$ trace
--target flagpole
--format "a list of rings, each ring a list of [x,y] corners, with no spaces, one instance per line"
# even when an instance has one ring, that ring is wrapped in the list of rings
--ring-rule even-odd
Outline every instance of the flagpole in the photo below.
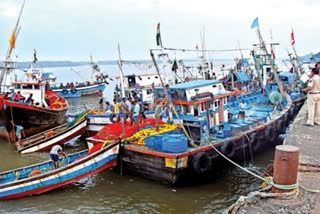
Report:
[[[285,94],[283,90],[282,84],[279,79],[279,77],[277,73],[277,71],[275,67],[274,58],[273,60],[270,54],[269,54],[266,46],[262,37],[259,26],[258,26],[257,30],[258,34],[262,49],[265,51],[266,55],[268,58],[269,59],[272,70],[277,84],[279,88],[280,92],[284,97],[285,95]]]
[[[124,73],[122,67],[122,61],[121,56],[120,45],[118,42],[118,56],[119,58],[118,63],[117,63],[120,70],[120,76],[121,92],[121,96],[124,97],[125,97],[124,81]]]
[[[9,68],[8,65],[13,62],[9,62],[10,60],[11,54],[14,47],[13,48],[13,44],[15,46],[15,42],[20,31],[20,27],[19,25],[21,16],[24,8],[25,2],[25,0],[24,0],[22,5],[20,11],[16,24],[11,36],[13,36],[14,37],[9,40],[14,39],[14,41],[10,41],[14,43],[10,43],[10,44],[7,51],[6,58],[4,63],[4,67],[1,73],[0,77],[1,91],[4,92],[3,87],[2,89],[4,77],[8,72],[9,74],[10,69],[13,69],[14,66]]]

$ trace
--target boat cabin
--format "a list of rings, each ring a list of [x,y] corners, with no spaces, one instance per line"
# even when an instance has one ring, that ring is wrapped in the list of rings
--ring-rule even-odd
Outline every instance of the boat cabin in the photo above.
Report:
[[[153,100],[153,87],[156,87],[161,85],[161,81],[159,75],[157,74],[145,74],[137,75],[134,74],[130,75],[124,76],[124,82],[125,96],[127,97],[131,97],[135,98],[136,96],[141,98],[145,103],[151,103]]]
[[[41,82],[40,83],[36,82],[12,82],[12,84],[14,88],[14,93],[18,93],[20,90],[20,93],[25,99],[26,100],[32,92],[33,96],[32,97],[34,105],[40,107],[45,106],[43,107],[48,107],[48,105],[46,101],[45,100],[45,90],[46,84]]]
[[[190,123],[191,120],[193,124],[206,123],[208,128],[208,129],[213,128],[220,124],[228,121],[228,109],[227,107],[228,97],[232,95],[233,93],[224,89],[222,82],[215,80],[195,80],[189,82],[173,85],[169,87],[168,91],[168,95],[171,99],[173,104],[179,115],[178,119],[183,120],[184,123]],[[156,101],[163,100],[166,96],[165,92],[163,88],[155,88],[155,97]]]

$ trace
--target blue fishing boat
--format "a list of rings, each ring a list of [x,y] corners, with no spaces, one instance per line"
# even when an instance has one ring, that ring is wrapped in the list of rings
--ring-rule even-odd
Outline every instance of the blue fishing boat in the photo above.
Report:
[[[63,159],[60,159],[60,168],[54,169],[52,161],[48,161],[0,173],[0,200],[6,200],[19,198],[34,195],[38,195],[61,187],[75,182],[86,177],[91,176],[107,168],[115,167],[117,163],[117,158],[119,151],[119,143],[112,143],[96,151],[91,152],[87,150],[72,154]]]
[[[124,172],[134,174],[165,183],[174,184],[186,182],[191,177],[202,178],[214,174],[216,164],[221,157],[220,153],[230,159],[240,161],[246,156],[257,153],[266,147],[277,145],[279,135],[285,133],[286,128],[302,105],[305,99],[298,91],[291,91],[285,100],[275,86],[266,94],[260,92],[252,93],[245,91],[226,91],[222,82],[214,80],[198,80],[174,85],[170,87],[172,94],[172,104],[178,113],[173,118],[174,123],[179,124],[183,128],[164,134],[144,139],[144,145],[137,139],[133,140],[140,143],[129,143],[124,146],[122,157]],[[163,88],[155,88],[156,100],[165,99],[165,92]],[[245,117],[239,117],[240,113],[239,104],[246,102]]]

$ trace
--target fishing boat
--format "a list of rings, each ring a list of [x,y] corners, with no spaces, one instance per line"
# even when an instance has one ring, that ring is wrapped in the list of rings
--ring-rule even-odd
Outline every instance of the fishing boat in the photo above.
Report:
[[[87,122],[87,118],[88,112],[83,112],[85,113],[80,114],[72,121],[44,131],[18,141],[17,140],[15,144],[18,152],[20,152],[23,154],[35,152],[40,151],[46,151],[50,149],[57,144],[63,144],[76,137],[81,135],[85,133],[86,129]]]
[[[260,54],[253,53],[255,64],[255,71],[249,72],[236,69],[230,70],[230,76],[222,81],[214,80],[195,80],[170,86],[170,88],[161,87],[155,88],[155,102],[166,100],[167,104],[173,111],[173,121],[182,128],[158,135],[145,137],[139,135],[124,145],[121,157],[123,172],[140,176],[163,183],[173,185],[194,182],[212,177],[216,172],[222,160],[241,161],[264,150],[267,146],[276,146],[279,142],[279,136],[285,133],[287,127],[302,106],[306,98],[297,85],[289,85],[295,74],[287,72],[278,74],[274,61],[268,51],[259,31],[260,48],[264,52]],[[151,56],[156,68],[157,64],[152,49]],[[251,75],[257,76],[256,82]],[[166,48],[176,51],[181,49]]]
[[[0,96],[0,107],[5,113],[7,124],[6,126],[9,133],[12,133],[11,138],[14,143],[15,139],[14,130],[16,125],[21,125],[24,129],[25,137],[27,137],[46,129],[65,123],[65,115],[67,111],[68,107],[68,102],[61,96],[51,91],[45,89],[45,82],[13,82],[10,84],[14,87],[11,93],[12,95],[19,94],[21,95],[20,100],[15,100],[14,96],[10,97],[8,94]],[[32,96],[30,103],[27,103],[28,98],[31,94]]]
[[[6,200],[19,198],[27,196],[38,195],[62,187],[98,173],[103,170],[117,166],[117,159],[119,151],[119,143],[113,143],[107,145],[99,150],[93,152],[87,150],[68,155],[67,158],[60,159],[60,168],[54,169],[53,161],[48,161],[0,173],[0,200]]]
[[[64,86],[55,84],[55,86],[52,86],[51,89],[58,94],[64,97],[68,98],[86,96],[93,95],[97,95],[105,90],[106,86],[112,79],[108,77],[107,73],[106,75],[100,72],[100,68],[97,64],[93,62],[92,57],[91,58],[91,76],[90,81],[87,81],[82,83],[78,83],[76,84],[72,82],[67,84]]]

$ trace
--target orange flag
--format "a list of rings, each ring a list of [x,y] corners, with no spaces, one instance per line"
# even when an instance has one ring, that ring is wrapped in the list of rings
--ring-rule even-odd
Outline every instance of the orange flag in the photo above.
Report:
[[[12,32],[11,36],[9,40],[9,43],[12,49],[15,49],[15,45],[16,39],[15,32]]]

